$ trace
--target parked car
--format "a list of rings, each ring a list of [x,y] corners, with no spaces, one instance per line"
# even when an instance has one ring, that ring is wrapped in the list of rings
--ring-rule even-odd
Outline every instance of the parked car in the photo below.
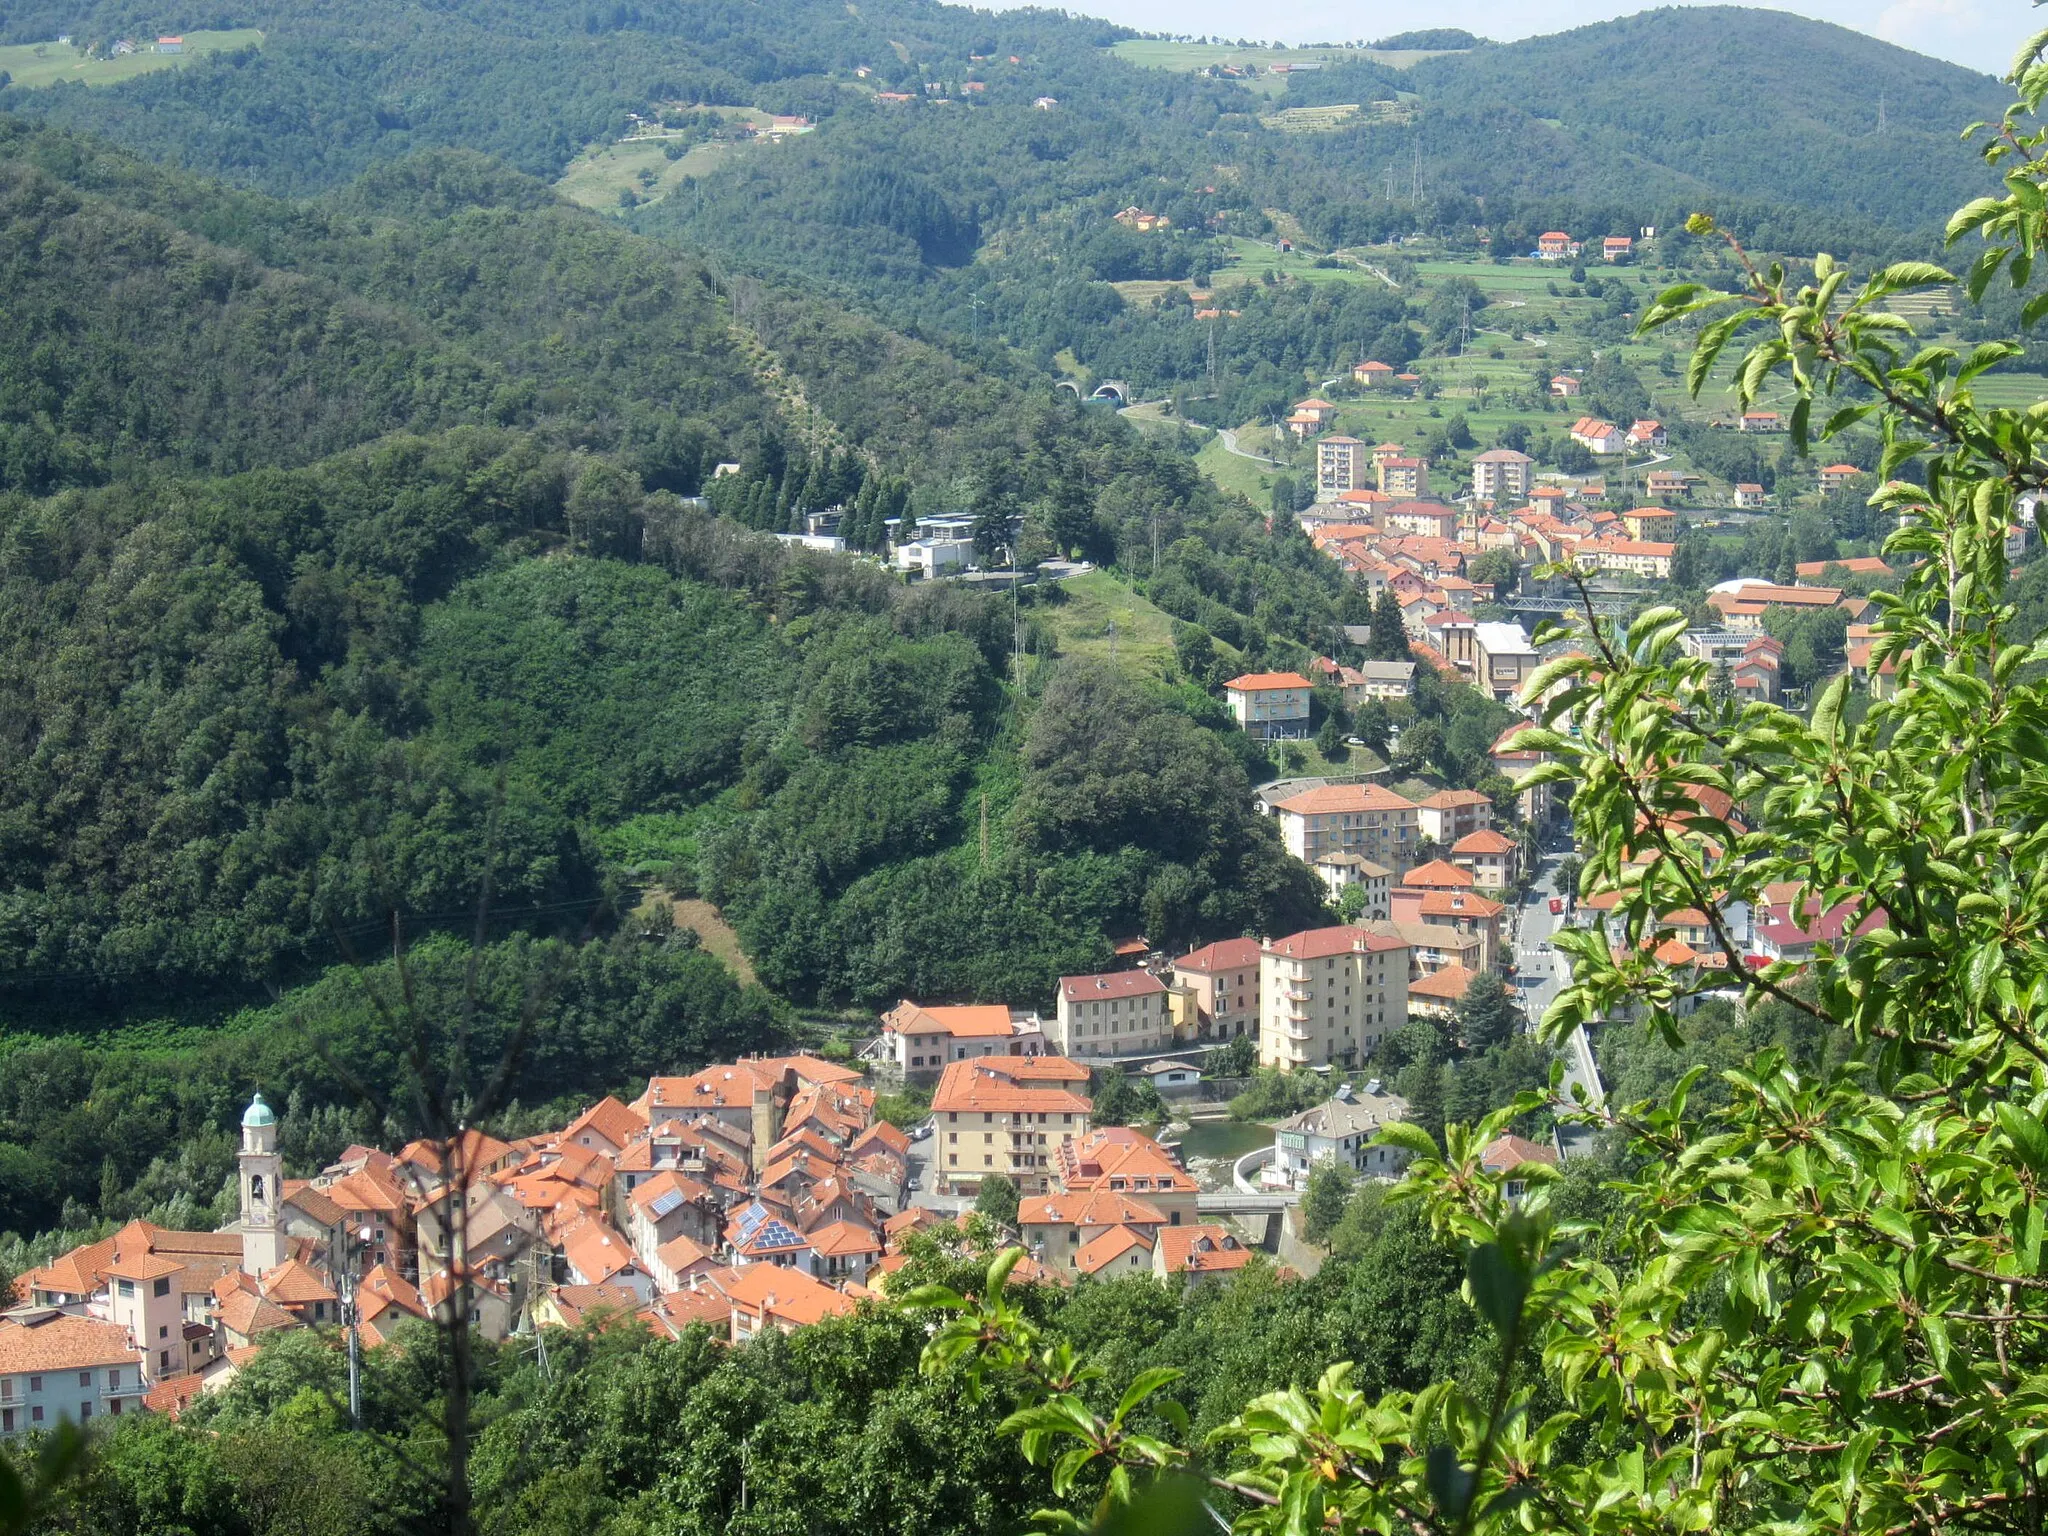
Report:
[[[1549,902],[1549,909],[1552,915],[1558,915],[1563,912],[1564,906],[1562,897],[1552,897]]]

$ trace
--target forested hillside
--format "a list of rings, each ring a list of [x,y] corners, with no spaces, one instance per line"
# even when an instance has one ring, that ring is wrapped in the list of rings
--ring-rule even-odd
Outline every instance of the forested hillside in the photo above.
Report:
[[[1705,6],[1665,8],[1534,39],[1423,61],[1411,71],[1412,88],[1455,121],[1489,121],[1511,152],[1470,166],[1465,183],[1472,191],[1548,191],[1587,198],[1682,195],[1697,201],[1723,194],[1858,215],[1890,227],[1926,226],[1983,180],[1982,162],[1959,137],[1960,126],[1997,117],[2008,101],[2005,89],[1984,75],[1897,48],[1862,33],[1777,11]]]

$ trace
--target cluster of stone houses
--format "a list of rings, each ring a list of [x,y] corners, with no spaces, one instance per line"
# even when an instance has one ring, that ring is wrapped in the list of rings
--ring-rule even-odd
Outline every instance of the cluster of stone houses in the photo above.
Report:
[[[503,1339],[520,1323],[571,1325],[632,1318],[671,1337],[696,1324],[734,1342],[847,1314],[905,1264],[908,1234],[948,1218],[909,1203],[910,1136],[874,1116],[875,1091],[846,1066],[802,1056],[746,1059],[678,1077],[655,1077],[631,1105],[607,1096],[554,1133],[507,1142],[472,1129],[451,1142],[416,1142],[394,1154],[356,1146],[311,1180],[284,1178],[276,1118],[259,1094],[243,1117],[239,1220],[221,1232],[180,1232],[138,1221],[19,1277],[20,1304],[0,1316],[0,1439],[137,1411],[171,1412],[232,1379],[264,1343],[290,1330],[356,1328],[365,1346],[384,1345],[407,1318],[432,1319]],[[1091,1127],[1087,1066],[1022,1049],[948,1059],[932,1097],[930,1156],[942,1192],[971,1195],[999,1171],[1025,1195],[1018,1227],[1032,1252],[1027,1278],[1140,1270],[1191,1282],[1240,1269],[1252,1254],[1229,1229],[1197,1220],[1195,1183],[1168,1150],[1136,1130]],[[917,1013],[957,1024],[961,1041],[985,1040],[970,1009],[919,1009],[906,1002],[893,1015],[939,1055]]]
[[[909,1176],[909,1137],[874,1116],[874,1093],[854,1070],[812,1057],[751,1058],[682,1077],[656,1077],[633,1105],[603,1098],[557,1132],[507,1142],[472,1129],[452,1143],[418,1141],[394,1153],[358,1145],[310,1180],[284,1178],[274,1115],[258,1096],[243,1118],[239,1220],[226,1232],[174,1232],[139,1221],[19,1277],[22,1306],[0,1318],[0,1383],[11,1383],[10,1358],[53,1361],[56,1340],[94,1376],[92,1407],[109,1415],[143,1405],[175,1411],[195,1393],[229,1381],[255,1348],[278,1331],[340,1325],[346,1296],[364,1343],[382,1344],[406,1318],[453,1320],[458,1306],[482,1334],[502,1339],[521,1317],[570,1325],[599,1307],[640,1315],[659,1328],[704,1322],[733,1338],[851,1310],[868,1275],[889,1250],[887,1223],[902,1212]],[[55,1367],[1,1388],[0,1433],[25,1431],[61,1416],[88,1418],[87,1404],[40,1398],[56,1381]]]

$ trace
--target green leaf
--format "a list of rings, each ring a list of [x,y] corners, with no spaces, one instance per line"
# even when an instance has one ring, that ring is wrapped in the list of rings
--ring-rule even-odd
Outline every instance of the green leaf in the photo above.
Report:
[[[1181,1378],[1185,1374],[1181,1369],[1165,1367],[1152,1367],[1141,1372],[1127,1388],[1119,1402],[1112,1421],[1120,1426],[1129,1413],[1159,1389]]]
[[[1405,1122],[1388,1122],[1379,1128],[1371,1144],[1402,1149],[1419,1158],[1437,1158],[1441,1150],[1428,1133],[1419,1126]]]
[[[2048,1130],[2037,1117],[2024,1108],[2008,1101],[1999,1101],[1994,1108],[1999,1125],[2021,1159],[2036,1176],[2048,1176]]]
[[[1504,1341],[1519,1335],[1521,1312],[1527,1295],[1529,1275],[1520,1258],[1498,1242],[1473,1246],[1467,1257],[1467,1274],[1476,1306]]]

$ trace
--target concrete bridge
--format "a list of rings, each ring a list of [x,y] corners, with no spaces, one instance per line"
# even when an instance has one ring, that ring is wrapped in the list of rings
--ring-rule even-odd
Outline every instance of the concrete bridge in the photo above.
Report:
[[[1276,1214],[1299,1202],[1300,1195],[1294,1191],[1248,1193],[1233,1190],[1198,1194],[1197,1212],[1204,1216],[1219,1215]]]

